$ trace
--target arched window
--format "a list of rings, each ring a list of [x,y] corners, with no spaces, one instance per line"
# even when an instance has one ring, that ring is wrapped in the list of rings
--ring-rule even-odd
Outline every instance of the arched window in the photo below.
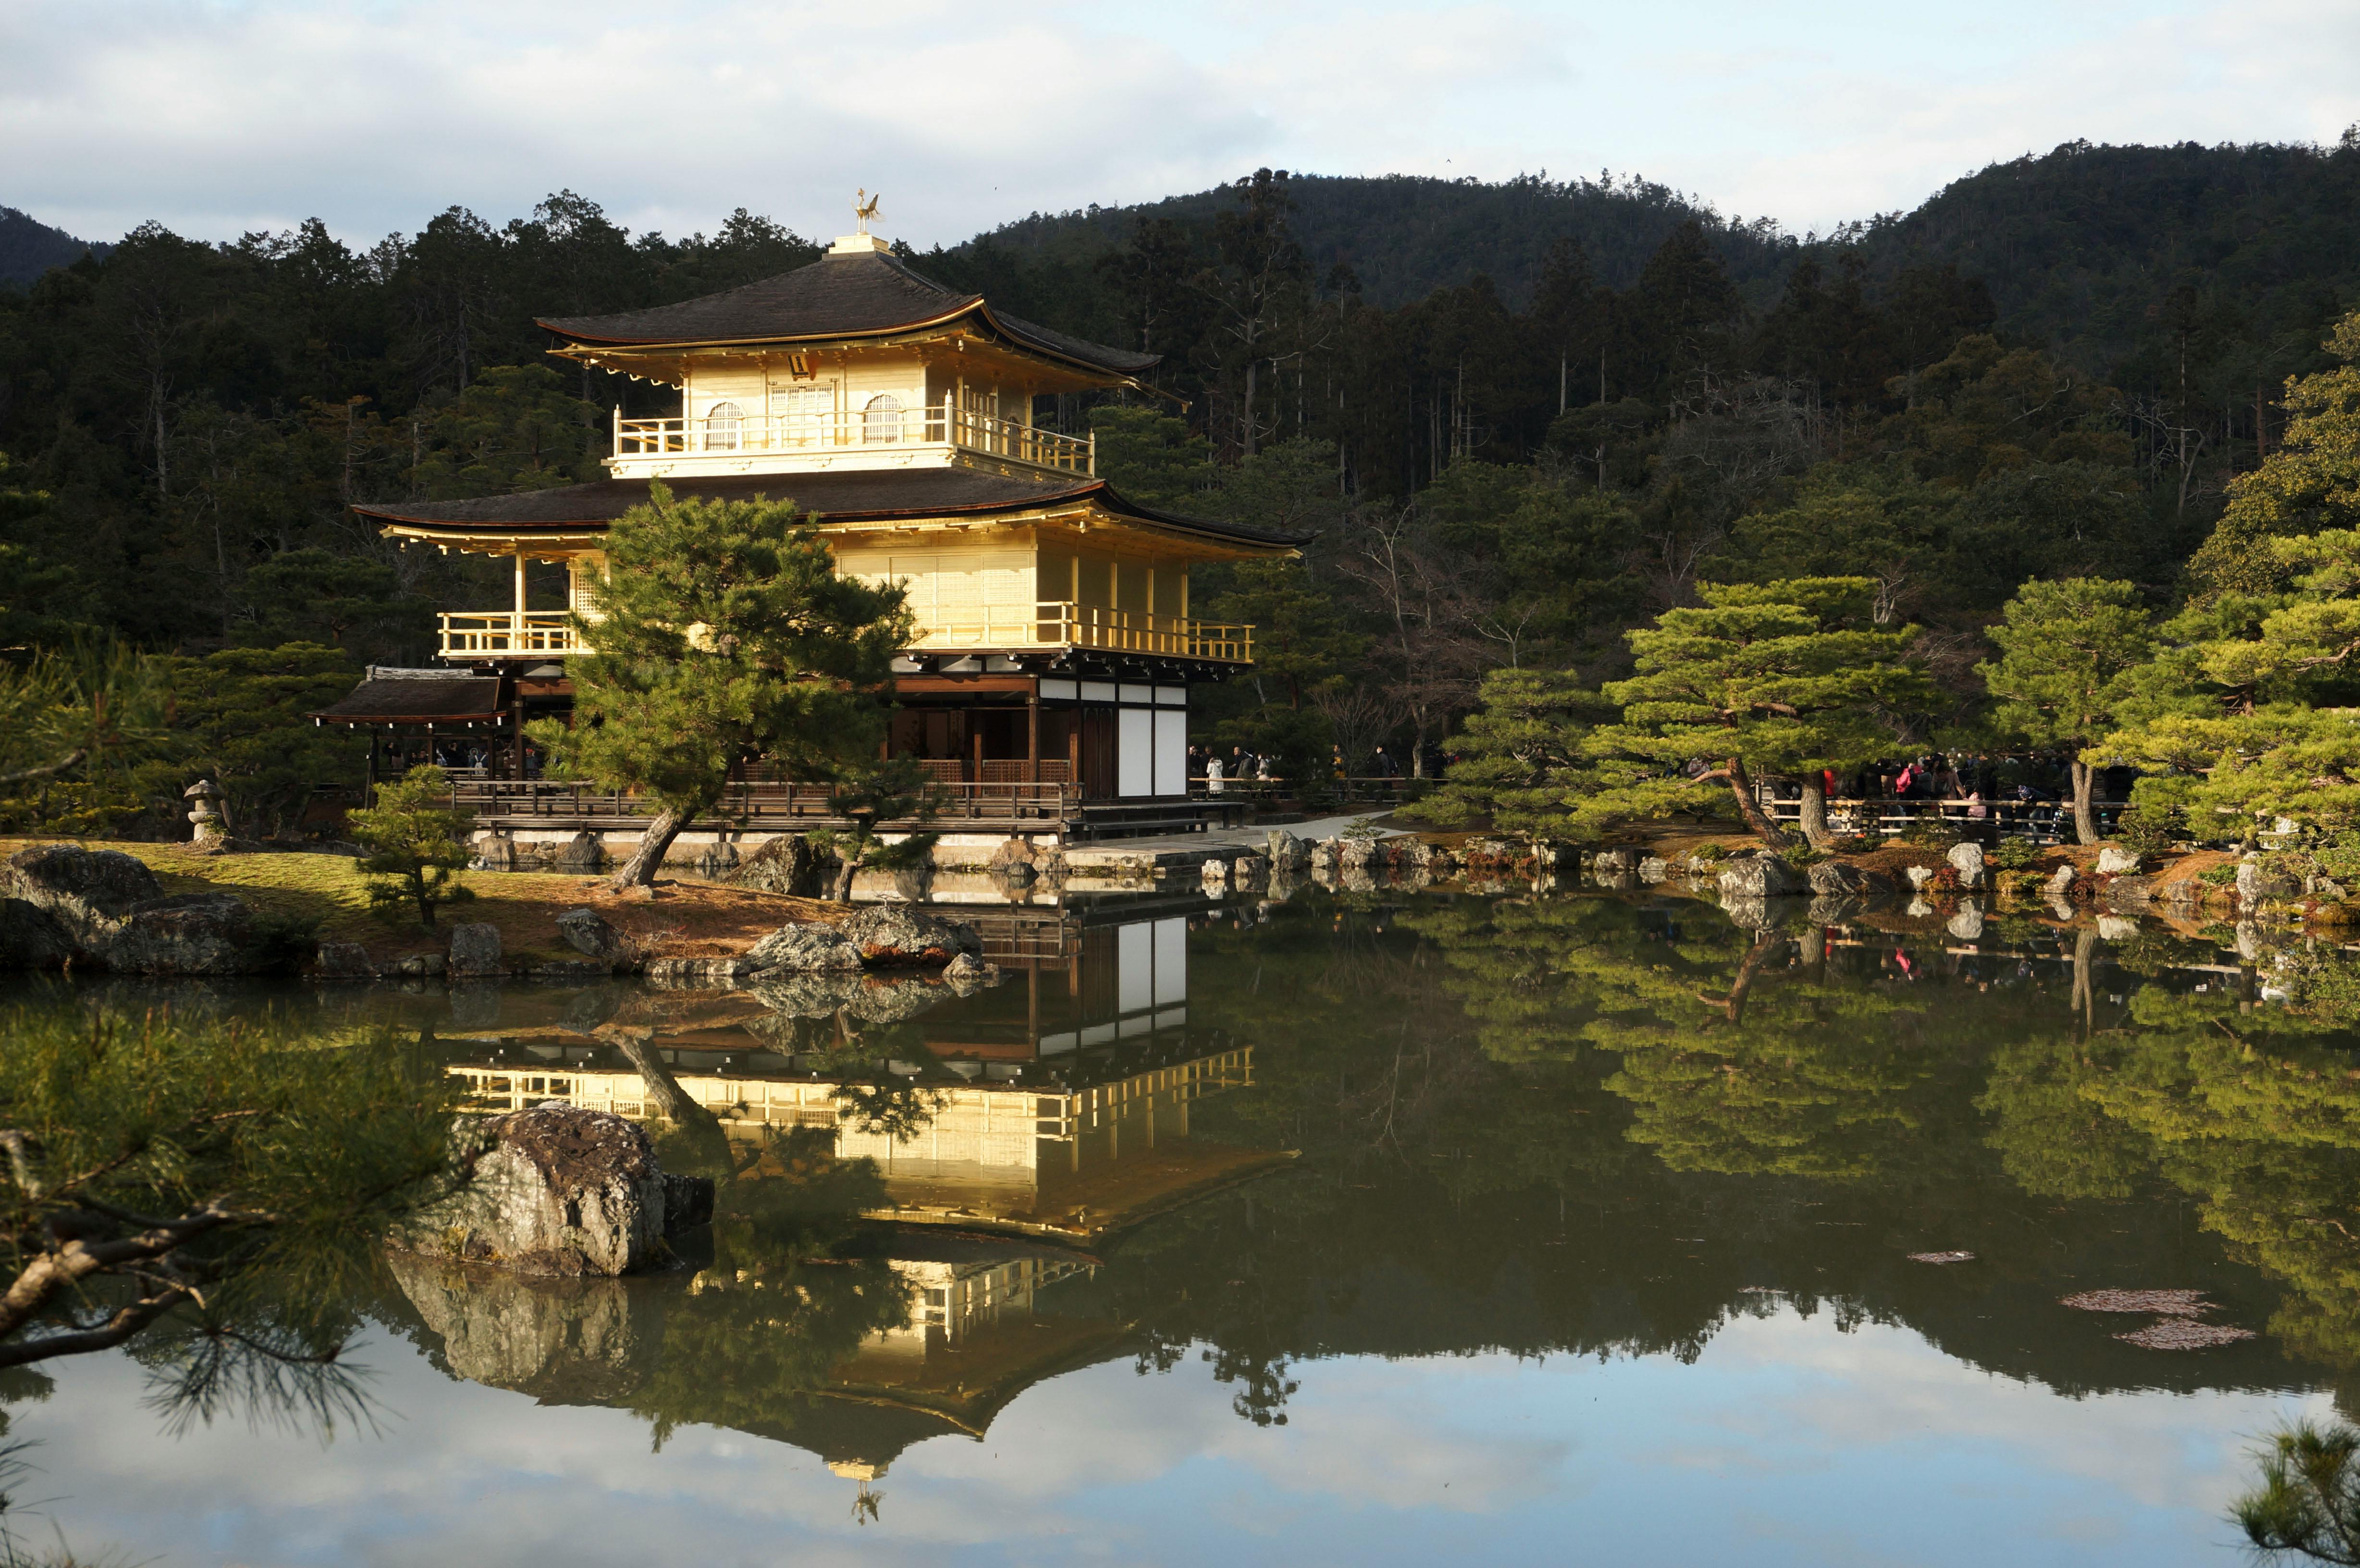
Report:
[[[898,397],[889,394],[881,394],[872,398],[866,404],[864,422],[864,441],[869,442],[889,442],[898,441],[901,431],[901,415],[902,407]]]
[[[705,450],[735,451],[740,446],[742,438],[743,414],[738,405],[728,400],[714,405],[705,418]]]

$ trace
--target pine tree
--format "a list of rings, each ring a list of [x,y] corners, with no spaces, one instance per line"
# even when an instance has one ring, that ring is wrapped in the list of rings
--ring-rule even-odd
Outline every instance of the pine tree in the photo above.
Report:
[[[2114,727],[2132,674],[2152,657],[2154,643],[2149,616],[2131,583],[2079,577],[2060,582],[2027,582],[2004,609],[2004,620],[1986,631],[2002,658],[1976,668],[1997,703],[1992,718],[2001,731],[2035,746],[2071,746],[2076,754],[2070,765],[2077,839],[2085,845],[2099,841],[2092,800],[2093,768],[2079,755]]]
[[[1753,793],[1756,778],[1796,777],[1802,780],[1804,834],[1818,848],[1832,842],[1825,824],[1820,770],[1858,766],[1889,751],[1894,736],[1885,716],[1924,701],[1928,684],[1906,653],[1915,629],[1871,630],[1874,583],[1867,578],[1798,578],[1760,584],[1698,584],[1702,607],[1672,609],[1628,637],[1639,674],[1604,688],[1605,697],[1623,707],[1621,724],[1598,729],[1589,741],[1595,756],[1640,758],[1677,770],[1696,762],[1710,765],[1696,782],[1725,781],[1747,826],[1771,848],[1786,844],[1786,835],[1763,813]],[[1623,803],[1653,814],[1663,808],[1666,782],[1660,779],[1612,789],[1597,804],[1603,810]]]
[[[1586,748],[1595,724],[1612,715],[1612,704],[1571,672],[1507,668],[1491,671],[1483,681],[1479,707],[1454,742],[1459,754],[1444,783],[1430,797],[1404,808],[1402,813],[1450,828],[1486,819],[1497,829],[1542,840],[1574,842],[1595,840],[1608,819],[1590,803],[1601,786],[1601,762]]]
[[[2092,757],[2117,758],[2152,770],[2133,791],[2142,807],[2182,807],[2192,823],[2222,823],[2235,836],[2250,836],[2259,819],[2282,817],[2331,834],[2360,828],[2360,731],[2349,715],[2360,698],[2360,530],[2333,530],[2300,538],[2256,538],[2249,560],[2267,576],[2291,585],[2286,593],[2222,593],[2191,607],[2161,628],[2165,646],[2154,661],[2126,677],[2122,717],[2128,722],[2091,748]]]
[[[366,853],[358,863],[372,907],[383,913],[413,909],[423,927],[434,929],[438,906],[472,899],[475,893],[457,879],[473,856],[466,840],[473,828],[474,813],[444,806],[452,792],[448,777],[438,766],[412,768],[403,779],[380,787],[375,807],[348,813],[349,830]]]
[[[543,720],[531,732],[563,771],[650,798],[657,810],[631,859],[612,878],[616,889],[652,882],[674,837],[720,802],[735,769],[767,759],[803,779],[824,779],[879,750],[891,659],[914,633],[901,591],[837,575],[827,541],[791,501],[677,501],[658,483],[648,502],[619,517],[607,533],[607,576],[595,588],[593,614],[576,616],[577,632],[594,651],[568,661],[576,693],[573,724]]]

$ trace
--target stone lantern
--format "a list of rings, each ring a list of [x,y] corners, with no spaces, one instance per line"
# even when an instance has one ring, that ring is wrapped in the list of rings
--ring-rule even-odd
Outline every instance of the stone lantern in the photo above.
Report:
[[[202,779],[184,791],[184,798],[191,802],[188,814],[192,829],[192,843],[202,845],[227,837],[228,823],[215,803],[224,797],[224,792],[209,779]]]

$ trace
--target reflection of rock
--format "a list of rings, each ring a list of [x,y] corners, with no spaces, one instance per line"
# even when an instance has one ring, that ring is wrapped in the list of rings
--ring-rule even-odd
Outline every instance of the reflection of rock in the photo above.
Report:
[[[932,1008],[951,994],[947,987],[924,979],[866,977],[845,1008],[851,1017],[868,1023],[890,1024],[906,1021]]]
[[[1951,917],[1946,924],[1946,932],[1954,939],[1964,942],[1978,942],[1983,934],[1983,915],[1979,904],[1970,901],[1963,904]]]
[[[870,964],[944,964],[962,952],[980,953],[981,942],[974,928],[896,903],[869,906],[836,929],[858,948],[861,957]]]
[[[496,1028],[500,1018],[501,989],[498,985],[481,979],[454,981],[450,991],[450,1023],[456,1029],[483,1030]]]
[[[410,1250],[536,1274],[616,1275],[661,1267],[672,1258],[664,1237],[710,1219],[713,1197],[711,1180],[662,1172],[645,1130],[622,1117],[572,1106],[552,1105],[464,1124],[457,1135],[472,1168],[465,1185],[451,1198],[420,1213],[399,1228],[395,1244]]]
[[[642,1331],[632,1307],[645,1296],[619,1279],[523,1278],[499,1269],[397,1252],[388,1256],[389,1271],[429,1330],[440,1338],[450,1371],[460,1377],[560,1402],[600,1403],[627,1397],[639,1384],[658,1336]]]
[[[1859,898],[1845,895],[1820,895],[1812,898],[1808,907],[1807,920],[1813,926],[1844,925],[1860,912],[1863,903]]]
[[[752,996],[771,1012],[790,1018],[816,1018],[831,1016],[847,1007],[863,987],[863,976],[858,973],[793,973],[775,971],[759,976],[750,986]]]
[[[1640,881],[1649,885],[1658,884],[1667,879],[1671,873],[1670,863],[1662,857],[1649,855],[1641,860],[1637,868],[1637,875]]]
[[[2097,931],[2102,938],[2110,942],[2124,942],[2137,936],[2141,928],[2137,920],[2115,915],[2100,915],[2097,920]]]

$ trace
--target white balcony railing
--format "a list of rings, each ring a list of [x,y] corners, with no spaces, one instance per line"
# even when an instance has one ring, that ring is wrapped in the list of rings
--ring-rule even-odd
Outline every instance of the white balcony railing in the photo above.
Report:
[[[1080,605],[1068,602],[1041,602],[1030,606],[1016,604],[987,606],[922,620],[920,631],[910,646],[912,651],[1008,651],[1071,648],[1243,664],[1252,659],[1252,626]],[[563,611],[508,612],[441,614],[441,653],[446,659],[562,656],[587,651]]]
[[[612,423],[613,453],[617,457],[704,456],[719,457],[760,453],[850,453],[911,444],[942,444],[1071,474],[1095,476],[1095,438],[1074,436],[978,413],[935,407],[695,419],[623,419],[617,412]]]
[[[440,615],[442,655],[446,658],[515,657],[531,655],[563,655],[586,651],[570,624],[568,612],[443,613]]]
[[[1028,612],[1020,604],[981,606],[972,610],[922,618],[921,629],[910,648],[916,651],[978,650],[1015,651],[1029,648],[1078,648],[1244,664],[1252,662],[1252,626],[1216,623],[1182,616],[1120,611],[1062,602],[1039,602]]]

